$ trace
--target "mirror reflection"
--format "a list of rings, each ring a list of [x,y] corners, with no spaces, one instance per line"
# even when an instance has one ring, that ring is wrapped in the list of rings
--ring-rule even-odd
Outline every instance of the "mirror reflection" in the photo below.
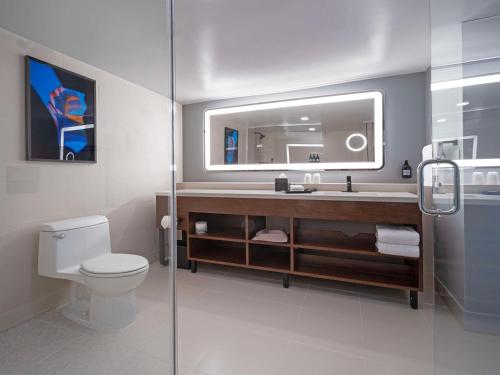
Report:
[[[382,94],[378,92],[364,93],[285,101],[209,110],[205,113],[205,165],[207,169],[225,170],[292,169],[296,168],[311,169],[342,169],[348,164],[352,168],[379,168],[382,162]]]

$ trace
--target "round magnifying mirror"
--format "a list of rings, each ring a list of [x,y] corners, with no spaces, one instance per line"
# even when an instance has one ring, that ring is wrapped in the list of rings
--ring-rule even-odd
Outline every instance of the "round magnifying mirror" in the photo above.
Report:
[[[354,133],[350,135],[349,135],[346,140],[346,146],[350,151],[357,152],[364,150],[367,146],[367,139],[365,135],[358,133]]]

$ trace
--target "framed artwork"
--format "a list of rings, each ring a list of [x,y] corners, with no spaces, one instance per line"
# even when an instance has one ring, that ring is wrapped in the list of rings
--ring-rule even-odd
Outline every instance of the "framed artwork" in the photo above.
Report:
[[[25,56],[26,116],[26,128],[27,160],[78,162],[96,163],[96,81],[29,56]]]
[[[226,127],[225,126],[224,153],[224,164],[238,164],[238,143],[239,139],[238,130]]]

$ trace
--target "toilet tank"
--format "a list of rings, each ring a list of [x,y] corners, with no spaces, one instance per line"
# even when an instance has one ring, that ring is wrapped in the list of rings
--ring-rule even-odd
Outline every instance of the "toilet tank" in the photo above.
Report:
[[[41,276],[56,277],[70,269],[79,268],[80,264],[87,260],[106,253],[111,253],[111,249],[109,229],[109,220],[104,216],[89,216],[46,223],[41,226],[39,237],[38,271]]]

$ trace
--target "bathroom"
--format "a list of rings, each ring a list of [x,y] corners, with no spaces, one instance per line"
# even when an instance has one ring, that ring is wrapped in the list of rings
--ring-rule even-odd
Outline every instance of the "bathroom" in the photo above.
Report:
[[[500,191],[498,149],[500,0],[279,1],[183,0],[54,2],[46,0],[4,0],[0,5],[0,90],[1,94],[0,181],[0,374],[180,374],[184,375],[309,374],[498,374],[500,370],[500,289],[497,223]]]

